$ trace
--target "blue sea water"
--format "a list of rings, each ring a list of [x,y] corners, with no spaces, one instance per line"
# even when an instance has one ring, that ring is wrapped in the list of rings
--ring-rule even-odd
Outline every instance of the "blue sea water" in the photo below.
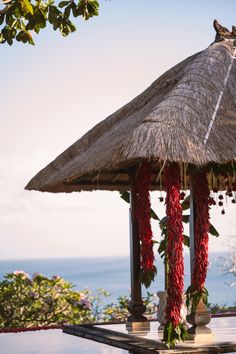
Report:
[[[71,258],[28,260],[18,260],[0,261],[0,280],[7,273],[17,270],[23,270],[31,275],[37,272],[41,273],[47,276],[58,275],[69,281],[75,285],[75,289],[81,290],[85,288],[90,288],[94,293],[98,288],[102,288],[111,293],[109,300],[114,301],[120,295],[129,295],[130,290],[129,257],[108,257],[106,258]],[[230,282],[234,280],[232,275],[227,275],[221,272],[220,267],[220,257],[227,257],[227,254],[211,253],[209,259],[210,261],[206,286],[209,292],[209,302],[213,304],[228,305],[236,305],[236,286],[229,286]],[[164,274],[162,261],[158,259],[157,264],[158,273],[155,281],[149,289],[150,292],[155,292],[164,289]],[[185,287],[189,286],[189,258],[186,254],[185,259]],[[145,288],[143,292],[145,295]]]

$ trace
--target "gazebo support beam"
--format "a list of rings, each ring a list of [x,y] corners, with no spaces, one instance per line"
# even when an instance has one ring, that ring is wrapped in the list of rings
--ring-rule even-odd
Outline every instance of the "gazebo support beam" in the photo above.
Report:
[[[190,179],[190,215],[189,226],[190,244],[190,269],[191,283],[193,282],[193,278],[194,260],[194,256],[195,252],[194,247],[194,228],[196,216],[195,203],[193,195],[192,181]]]
[[[129,316],[127,321],[126,326],[128,330],[136,330],[147,329],[147,318],[142,314],[146,311],[146,307],[143,303],[142,296],[142,288],[140,280],[140,242],[138,232],[138,226],[134,216],[135,205],[134,188],[134,182],[137,172],[137,168],[132,168],[129,173],[130,179],[130,219],[129,217],[130,225],[130,262],[131,284],[131,302],[129,308],[128,308],[131,315]]]

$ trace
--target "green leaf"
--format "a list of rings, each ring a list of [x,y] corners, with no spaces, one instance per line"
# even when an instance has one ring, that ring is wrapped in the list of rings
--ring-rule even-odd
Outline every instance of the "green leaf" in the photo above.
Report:
[[[90,15],[90,17],[95,16],[99,15],[98,14],[98,7],[99,5],[97,1],[89,1],[87,5],[88,11]]]
[[[188,247],[190,247],[190,240],[189,236],[188,236],[184,234],[183,237],[183,244]]]
[[[152,270],[144,271],[145,270],[141,270],[139,278],[140,282],[147,288],[151,285],[151,283],[154,279],[157,273],[157,270],[155,266],[154,265]]]
[[[160,229],[163,230],[165,229],[167,225],[168,217],[166,216],[162,218],[159,222]]]
[[[59,25],[59,20],[57,19],[56,18],[53,22],[53,29],[56,30],[58,29]]]
[[[185,223],[189,223],[189,221],[190,215],[183,215],[182,217],[182,221]]]
[[[18,34],[16,36],[16,40],[18,41],[22,41],[22,37],[23,31],[22,31],[18,32]]]
[[[160,244],[158,248],[158,253],[161,255],[163,253],[165,254],[166,253],[167,241],[168,240],[164,239],[160,242]]]
[[[72,32],[76,31],[76,28],[72,22],[71,21],[68,25],[70,29],[71,33]]]
[[[64,12],[64,16],[68,19],[69,19],[71,10],[72,8],[70,3],[65,9]]]
[[[203,293],[207,294],[208,297],[209,295],[209,293],[206,287],[203,287],[202,290]]]
[[[121,198],[128,203],[130,203],[130,193],[127,191],[121,194],[120,195]]]
[[[208,295],[206,293],[202,293],[202,299],[204,304],[207,305],[208,299]]]
[[[184,200],[181,205],[182,206],[182,210],[188,210],[190,207],[190,196],[187,196]]]
[[[76,5],[73,1],[71,4],[71,5],[73,16],[76,17],[79,15],[77,9]]]
[[[33,7],[32,6],[30,2],[28,1],[30,0],[22,0],[23,3],[25,7],[32,16],[34,13]]]
[[[82,16],[85,19],[83,20],[87,20],[91,17],[99,15],[98,14],[99,4],[97,1],[91,0],[80,0],[78,4],[78,14]]]
[[[62,1],[57,5],[61,8],[62,8],[70,4],[72,2],[70,1]]]
[[[33,30],[34,29],[35,31],[35,24],[36,26],[35,19],[33,18],[31,18],[27,24],[26,27],[27,30]]]
[[[198,304],[199,304],[199,302],[201,298],[201,297],[198,292],[197,294],[196,292],[195,296],[192,297],[192,302],[191,300],[192,304],[192,308],[191,311],[194,312],[195,312],[196,309]]]
[[[55,6],[50,6],[49,9],[48,15],[48,19],[51,24],[54,24],[54,22],[57,18],[58,14],[57,9],[56,10]]]
[[[165,325],[163,339],[168,348],[174,348],[177,343],[182,340],[183,342],[186,337],[187,333],[187,332],[183,325],[184,324],[179,324],[176,326],[172,326],[174,325],[170,322],[169,322]]]
[[[160,220],[156,213],[155,213],[153,209],[151,209],[151,218],[153,218],[155,220]]]
[[[209,232],[212,236],[219,237],[220,236],[218,232],[212,224],[210,224],[209,231]]]
[[[191,284],[187,289],[185,293],[188,294],[193,292],[194,288],[193,284]]]
[[[7,36],[6,41],[7,39],[7,43],[11,46],[13,44],[13,40],[11,36]]]
[[[0,14],[0,26],[4,21],[4,17],[5,15],[4,14]]]
[[[32,45],[35,45],[33,38],[30,32],[27,32],[28,38],[28,43]]]
[[[5,20],[7,25],[11,26],[14,21],[14,19],[12,15],[8,14],[7,13],[6,18]]]
[[[70,32],[70,28],[66,25],[66,26],[61,25],[60,28],[61,33],[64,37],[68,36]]]

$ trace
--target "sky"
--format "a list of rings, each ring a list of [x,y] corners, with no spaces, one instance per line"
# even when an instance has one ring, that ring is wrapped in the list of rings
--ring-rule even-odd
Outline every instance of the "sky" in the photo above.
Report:
[[[0,259],[27,259],[38,258],[116,256],[128,255],[129,249],[128,205],[121,200],[117,192],[87,192],[66,194],[55,194],[25,191],[24,187],[35,174],[97,123],[105,118],[140,93],[164,72],[187,57],[204,49],[214,41],[215,34],[212,23],[215,18],[228,28],[236,24],[235,12],[236,8],[236,0],[200,0],[196,1],[178,0],[145,0],[101,0],[100,15],[88,21],[76,20],[77,31],[65,39],[50,28],[35,37],[35,47],[17,43],[10,47],[6,45],[1,45],[1,100],[0,133]],[[210,252],[226,250],[229,239],[236,235],[235,208],[229,205],[224,216],[220,215],[220,210],[216,208],[211,212],[211,221],[221,234],[219,238],[210,238]],[[158,193],[152,193],[153,208],[161,217],[165,213],[163,204],[158,204]],[[159,237],[158,226],[153,224],[154,234]]]

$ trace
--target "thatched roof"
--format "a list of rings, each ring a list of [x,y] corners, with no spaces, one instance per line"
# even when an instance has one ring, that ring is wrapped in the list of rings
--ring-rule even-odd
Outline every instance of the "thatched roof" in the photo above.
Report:
[[[186,59],[168,71],[159,78],[146,90],[126,105],[94,127],[36,175],[27,185],[25,189],[55,192],[70,192],[76,190],[91,190],[96,189],[119,190],[125,190],[129,184],[128,168],[141,161],[145,160],[154,161],[154,174],[158,175],[162,162],[166,160],[193,164],[199,166],[214,162],[221,164],[236,160],[236,83],[235,36],[232,31],[232,35],[225,38],[217,36],[219,42],[215,42],[206,49]]]

